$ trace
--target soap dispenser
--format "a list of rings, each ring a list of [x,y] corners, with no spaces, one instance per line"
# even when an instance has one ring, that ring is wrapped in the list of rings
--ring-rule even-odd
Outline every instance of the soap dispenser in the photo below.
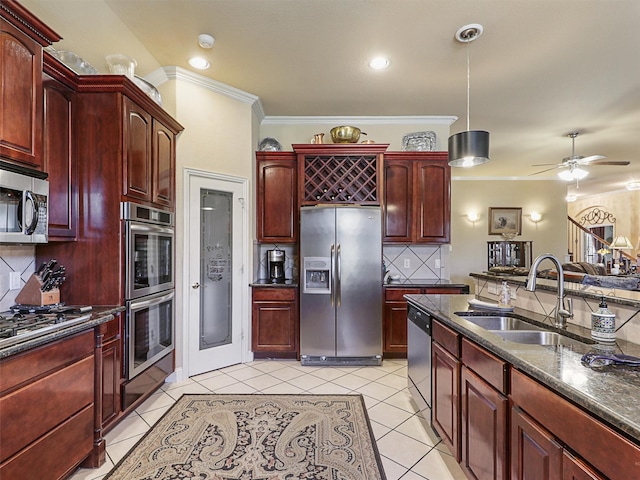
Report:
[[[597,311],[591,313],[592,326],[591,333],[592,338],[601,343],[611,343],[615,342],[616,333],[615,332],[615,315],[608,309],[605,297],[602,297],[601,302]]]
[[[500,307],[511,307],[511,294],[510,289],[506,281],[503,281],[500,292],[499,297],[498,303]]]

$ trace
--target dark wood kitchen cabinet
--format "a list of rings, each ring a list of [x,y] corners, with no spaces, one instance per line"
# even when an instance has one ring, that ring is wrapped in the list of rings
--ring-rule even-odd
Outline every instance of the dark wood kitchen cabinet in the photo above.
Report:
[[[463,338],[461,343],[462,359],[460,398],[461,410],[460,414],[461,432],[461,466],[469,478],[481,480],[505,480],[509,478],[508,450],[509,431],[508,426],[509,404],[506,396],[507,386],[508,364],[477,345]]]
[[[296,287],[253,287],[252,292],[252,350],[257,358],[271,357],[292,358],[297,358],[299,341],[298,298]]]
[[[450,168],[447,163],[447,152],[389,152],[384,154],[383,183],[383,243],[450,243]]]
[[[44,111],[43,118],[43,168],[48,173],[49,187],[49,241],[64,240],[75,240],[77,233],[78,211],[78,182],[77,159],[73,145],[74,121],[74,73],[45,51],[43,67]]]
[[[460,383],[461,363],[459,359],[460,355],[460,335],[434,319],[432,323],[432,407],[432,425],[452,454],[459,463],[461,458],[460,439]]]
[[[175,140],[176,134],[152,116],[149,112],[127,97],[123,97],[124,117],[124,171],[123,194],[133,201],[141,201],[162,208],[168,208],[173,210],[175,198]]]
[[[101,390],[102,399],[101,406],[101,419],[104,430],[109,430],[121,411],[121,397],[120,386],[122,366],[122,314],[116,314],[114,319],[99,326],[99,331],[102,338],[102,368],[100,373]]]
[[[256,152],[257,193],[256,198],[256,218],[257,226],[256,230],[258,242],[279,244],[296,243],[298,239],[299,216],[298,203],[298,180],[296,156],[294,152]]]
[[[519,371],[511,369],[510,381],[511,385],[511,480],[532,478],[595,479],[640,478],[640,447],[597,419],[543,385]]]
[[[37,170],[43,170],[42,145],[43,96],[42,79],[42,48],[62,39],[58,35],[18,3],[11,0],[0,1],[0,82],[1,86],[0,95],[0,158]]]
[[[94,333],[92,329],[0,360],[0,477],[4,479],[21,479],[34,478],[34,465],[41,474],[37,478],[58,479],[65,478],[86,458],[92,455],[94,447],[94,347]]]
[[[390,286],[386,285],[383,289],[384,293],[383,320],[383,355],[387,358],[406,358],[407,354],[407,302],[404,298],[404,295],[411,294],[465,294],[469,293],[469,286],[465,285],[456,285],[437,287],[418,287],[410,288],[399,286]]]

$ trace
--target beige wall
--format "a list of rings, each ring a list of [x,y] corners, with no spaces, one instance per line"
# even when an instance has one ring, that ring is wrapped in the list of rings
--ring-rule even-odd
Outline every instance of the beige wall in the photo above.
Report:
[[[611,213],[616,220],[614,224],[614,235],[623,235],[628,237],[635,248],[627,253],[634,257],[640,254],[640,210],[640,191],[626,191],[612,192],[605,195],[595,195],[578,198],[576,201],[568,204],[568,214],[573,218],[580,223],[580,219],[586,211],[593,207],[597,207],[607,212]]]
[[[566,184],[556,181],[500,180],[453,180],[451,188],[452,197],[451,214],[451,234],[450,277],[452,281],[468,283],[473,287],[473,283],[468,274],[472,272],[481,272],[487,270],[487,242],[500,240],[500,236],[488,235],[488,207],[522,207],[522,235],[515,238],[519,240],[529,240],[533,242],[533,257],[543,253],[551,253],[563,260],[567,250],[567,235],[566,228],[567,206],[565,199],[566,193]],[[536,224],[531,221],[529,215],[533,210],[542,214],[542,220]],[[467,214],[472,211],[480,214],[480,219],[474,224],[467,219]]]
[[[360,140],[372,140],[378,143],[390,143],[388,150],[400,151],[402,146],[402,138],[407,133],[423,131],[434,131],[436,135],[436,150],[447,150],[447,143],[450,127],[451,117],[433,118],[433,122],[429,117],[421,117],[415,118],[407,117],[403,119],[386,117],[354,117],[336,118],[310,117],[292,118],[291,121],[286,121],[288,117],[266,118],[260,128],[260,138],[269,137],[275,138],[282,144],[283,150],[292,151],[291,145],[298,143],[310,143],[315,133],[324,133],[324,143],[332,143],[330,131],[333,127],[343,125],[351,125],[359,128],[368,135],[361,135]]]

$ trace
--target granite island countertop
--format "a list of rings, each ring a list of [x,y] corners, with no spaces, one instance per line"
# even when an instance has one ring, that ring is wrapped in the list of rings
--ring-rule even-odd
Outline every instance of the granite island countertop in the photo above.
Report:
[[[406,279],[390,280],[382,285],[385,287],[401,287],[434,288],[459,288],[468,289],[469,285],[462,283],[456,283],[452,282],[448,279],[414,279],[404,278]]]
[[[16,354],[54,341],[74,334],[89,329],[113,319],[114,315],[125,310],[125,306],[94,306],[91,311],[91,315],[84,321],[67,327],[61,326],[61,328],[27,340],[0,349],[0,359],[9,357]]]
[[[610,366],[597,370],[582,366],[581,358],[585,353],[596,350],[599,345],[551,346],[532,345],[510,342],[472,323],[456,313],[469,310],[468,300],[476,298],[472,295],[404,295],[408,302],[429,313],[444,324],[459,332],[561,395],[577,404],[640,446],[640,409],[637,404],[640,393],[640,367]],[[640,356],[640,345],[619,340],[614,347],[617,353]],[[583,337],[590,340],[590,330],[571,324],[568,329],[570,335]],[[515,308],[515,314],[543,323],[546,317],[536,313]],[[557,330],[549,325],[549,330]]]

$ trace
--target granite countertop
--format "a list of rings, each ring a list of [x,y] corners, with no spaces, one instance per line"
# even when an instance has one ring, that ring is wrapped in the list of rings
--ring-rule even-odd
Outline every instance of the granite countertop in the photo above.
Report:
[[[522,344],[508,341],[468,321],[455,313],[469,310],[468,300],[476,298],[472,295],[405,295],[408,302],[429,313],[446,325],[461,333],[514,366],[585,409],[636,443],[640,445],[640,409],[637,405],[640,388],[640,367],[611,366],[596,370],[583,366],[581,360],[582,354],[604,348],[600,345],[578,344],[570,346],[547,346]],[[640,357],[640,345],[618,339],[614,348],[616,352]],[[515,308],[513,313],[543,323],[546,316]],[[590,339],[590,330],[571,324],[568,328],[570,334]],[[548,330],[557,330],[550,325]]]
[[[16,354],[54,341],[94,327],[113,319],[115,314],[125,310],[125,306],[94,306],[91,311],[91,315],[86,321],[66,327],[62,326],[59,330],[55,330],[34,338],[0,349],[0,359],[8,357]]]
[[[384,284],[385,287],[418,287],[441,288],[464,288],[469,286],[464,283],[453,283],[448,279],[406,279],[391,280]]]
[[[272,287],[276,288],[283,287],[298,287],[298,283],[297,279],[285,279],[285,281],[281,283],[275,283],[268,279],[259,279],[250,284],[251,287]]]

